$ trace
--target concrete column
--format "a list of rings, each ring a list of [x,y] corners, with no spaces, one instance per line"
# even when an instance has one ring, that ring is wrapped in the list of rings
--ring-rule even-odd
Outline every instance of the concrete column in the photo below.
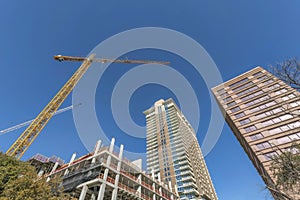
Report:
[[[156,194],[153,194],[153,198],[151,199],[156,200]]]
[[[141,181],[142,176],[143,175],[139,174],[138,179],[137,179],[139,184],[141,184],[142,180]]]
[[[171,181],[167,182],[169,183],[169,188],[172,193],[173,191],[172,190],[172,186]]]
[[[140,196],[141,198],[141,185],[139,185],[137,190],[139,198]]]
[[[95,147],[94,151],[94,155],[97,154],[100,148],[101,144],[101,140],[98,140]]]
[[[175,193],[178,195],[177,185],[174,186],[175,190]]]
[[[114,188],[112,193],[112,197],[111,200],[116,200],[117,198],[117,196],[118,188]]]
[[[120,147],[119,158],[118,156],[119,160],[117,165],[117,169],[118,173],[120,172],[122,161],[121,163],[123,155],[123,150],[124,146],[122,144]]]
[[[152,190],[155,192],[156,192],[155,187],[155,182],[153,182],[152,186]],[[151,199],[156,200],[156,195],[154,192],[153,197],[153,198]]]
[[[106,186],[106,183],[102,183],[100,187],[97,200],[103,200],[105,190]],[[103,178],[104,182],[106,182],[108,175],[109,170],[107,167],[104,172]]]
[[[73,153],[73,154],[69,162],[68,167],[70,166],[73,161],[74,161],[76,157],[76,153]],[[70,172],[69,171],[67,168],[64,174],[65,175],[66,175]]]
[[[73,154],[69,162],[69,167],[70,165],[73,161],[74,161],[76,157],[76,153],[73,153]]]
[[[84,200],[88,189],[88,187],[89,186],[85,185],[82,187],[81,193],[79,199],[80,200]]]
[[[115,138],[113,138],[112,137],[110,146],[109,150],[112,154],[113,150],[115,141]]]
[[[120,150],[118,158],[119,158],[117,166],[117,173],[115,179],[115,188],[113,189],[112,196],[111,200],[115,200],[117,199],[118,189],[118,185],[120,174],[119,174],[121,167],[121,162],[123,154],[123,150],[124,146],[122,144],[120,147]]]
[[[42,170],[38,172],[38,177],[40,177],[44,174],[44,170]]]
[[[158,174],[158,179],[159,183],[161,183],[161,179],[160,172],[158,172],[157,176]]]
[[[56,162],[52,169],[50,173],[51,174],[56,170],[59,164],[60,163]]]
[[[91,200],[96,200],[96,195],[94,194],[91,195]]]
[[[104,172],[103,180],[106,181],[108,176],[109,169],[106,168]]]
[[[95,147],[94,152],[93,156],[94,154],[95,156],[98,152],[100,148],[101,144],[101,140],[98,140]],[[93,158],[91,163],[95,163],[96,159],[96,157]]]
[[[100,187],[98,195],[97,200],[103,200],[104,196],[105,189],[106,185],[105,183],[102,183]]]
[[[115,186],[118,187],[118,184],[120,175],[118,173],[115,178]]]
[[[123,152],[124,146],[122,143],[120,146],[119,159],[122,160],[123,156]]]
[[[106,165],[109,166],[111,162],[111,155],[109,155],[106,162]]]
[[[151,175],[153,179],[155,179],[154,168],[152,168],[151,171]]]

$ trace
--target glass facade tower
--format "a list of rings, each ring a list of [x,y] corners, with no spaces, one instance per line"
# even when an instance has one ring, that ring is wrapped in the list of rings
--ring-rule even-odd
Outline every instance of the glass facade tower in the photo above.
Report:
[[[154,106],[145,111],[147,130],[147,170],[160,181],[174,186],[172,189],[177,191],[181,199],[194,199],[217,200],[217,196],[215,191],[208,171],[198,142],[194,131],[190,124],[172,99],[160,100],[155,103]]]

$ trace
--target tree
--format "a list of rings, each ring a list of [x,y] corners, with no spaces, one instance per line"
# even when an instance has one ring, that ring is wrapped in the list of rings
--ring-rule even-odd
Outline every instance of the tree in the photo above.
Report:
[[[280,154],[276,156],[272,157],[272,164],[270,169],[273,174],[274,178],[276,179],[275,188],[268,188],[275,192],[277,191],[278,193],[283,195],[284,197],[283,199],[299,200],[300,198],[300,144],[298,144],[294,143],[291,147],[289,151],[284,151],[280,150]]]
[[[276,64],[275,66],[271,66],[271,70],[275,76],[282,80],[288,84],[292,87],[299,91],[300,89],[300,62],[295,58],[291,58],[293,59],[288,59],[284,61],[281,63]]]
[[[276,180],[275,188],[268,188],[274,192],[277,191],[283,195],[285,199],[300,199],[300,145],[298,140],[298,144],[294,143],[290,149],[290,151],[283,151],[279,149],[280,155],[274,157],[271,169],[273,173]],[[271,66],[271,70],[273,74],[295,89],[300,91],[300,62],[295,58],[290,58],[292,59],[287,59],[281,63],[276,64],[275,66]],[[295,111],[292,113],[294,117],[299,117],[299,111]],[[283,108],[288,109],[288,105],[283,105]],[[287,194],[287,196],[284,195]]]
[[[66,200],[73,199],[67,194],[63,193],[62,188],[58,186],[60,185],[60,180],[56,178],[52,179],[50,182],[46,182],[45,177],[38,177],[34,168],[29,163],[16,160],[15,158],[7,156],[1,153],[0,154],[0,200],[55,200]]]

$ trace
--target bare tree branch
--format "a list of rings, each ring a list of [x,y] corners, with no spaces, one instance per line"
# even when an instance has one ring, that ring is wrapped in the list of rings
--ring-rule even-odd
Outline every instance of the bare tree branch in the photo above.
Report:
[[[271,68],[271,72],[280,79],[287,83],[288,84],[292,87],[299,91],[300,89],[300,63],[296,58],[292,58],[286,60],[281,63],[277,63],[276,65],[269,67]]]

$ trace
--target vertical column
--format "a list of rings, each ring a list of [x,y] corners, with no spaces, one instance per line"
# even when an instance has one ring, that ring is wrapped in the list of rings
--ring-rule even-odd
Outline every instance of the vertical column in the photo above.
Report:
[[[60,163],[56,162],[52,169],[50,173],[50,175],[56,170],[59,164]],[[51,178],[50,177],[49,175],[46,180],[46,182],[49,182]]]
[[[73,161],[74,161],[76,157],[76,153],[73,153],[73,154],[68,165],[68,168],[70,166]],[[64,174],[65,175],[66,175],[70,172],[69,171],[67,168]]]
[[[112,197],[111,200],[115,200],[117,199],[118,185],[120,175],[120,171],[122,162],[120,161],[122,161],[123,153],[124,145],[121,145],[120,148],[119,156],[118,157],[117,172],[115,179],[115,187],[112,193]]]
[[[109,150],[112,154],[114,148],[115,138],[112,138],[111,143],[109,149]]]
[[[84,200],[88,189],[88,187],[89,186],[85,185],[82,187],[81,193],[79,199],[80,200]]]
[[[171,181],[168,182],[170,191],[173,192],[172,188]]]
[[[162,194],[162,188],[163,187],[159,186],[159,192],[161,196]]]
[[[155,182],[153,182],[152,187],[153,192],[154,190],[153,198],[151,199],[156,200],[156,196],[155,192],[156,192]]]
[[[56,170],[59,164],[60,163],[56,162],[52,169],[50,173],[51,174]]]
[[[141,184],[142,180],[141,179],[142,175],[140,173],[137,180],[139,184],[137,191],[139,196],[141,196]]]
[[[93,153],[94,157],[98,152],[101,145],[101,140],[98,140],[95,147],[94,154]],[[95,163],[96,159],[96,157],[93,158],[91,163]]]
[[[175,188],[175,192],[178,196],[178,191],[176,183],[174,187]]]
[[[118,188],[114,188],[112,194],[111,200],[116,200],[117,198],[117,192]]]
[[[104,196],[105,189],[106,185],[105,183],[102,183],[100,187],[98,195],[97,200],[103,200]]]
[[[124,145],[122,143],[120,146],[119,159],[122,160],[123,156]]]
[[[93,188],[93,192],[91,196],[91,199],[89,200],[96,200],[97,187],[94,186]]]
[[[38,175],[36,176],[40,177],[44,174],[44,170],[42,168],[38,173]]]
[[[94,193],[91,195],[91,200],[96,200],[96,197]]]
[[[154,168],[152,168],[151,171],[151,175],[153,179],[155,179],[154,170]]]
[[[157,176],[158,174],[158,179],[159,183],[161,183],[161,179],[160,172],[158,172]]]

